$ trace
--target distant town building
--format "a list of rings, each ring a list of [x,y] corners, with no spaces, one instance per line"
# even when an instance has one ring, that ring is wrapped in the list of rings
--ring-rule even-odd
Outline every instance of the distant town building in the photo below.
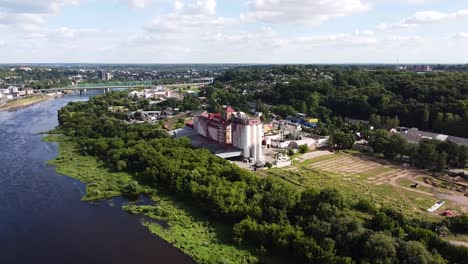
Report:
[[[19,70],[26,71],[32,71],[32,69],[28,67],[23,66],[19,68],[21,69]]]
[[[417,72],[429,72],[433,71],[432,66],[428,65],[414,65],[411,67],[412,71]]]
[[[150,89],[145,89],[141,91],[133,91],[128,94],[129,98],[134,98],[135,96],[139,98],[144,98],[148,99],[152,98],[157,99],[165,99],[173,97],[171,90],[167,89],[162,86],[157,86],[156,88]]]
[[[195,83],[212,84],[214,82],[214,78],[212,77],[204,77],[202,78],[192,79],[192,82]]]
[[[112,73],[107,71],[101,70],[99,70],[98,73],[98,78],[104,81],[108,81],[112,79],[113,77]]]

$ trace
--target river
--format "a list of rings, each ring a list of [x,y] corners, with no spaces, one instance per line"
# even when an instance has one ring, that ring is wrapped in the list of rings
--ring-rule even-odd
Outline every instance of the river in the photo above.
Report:
[[[140,224],[138,216],[127,214],[119,207],[110,202],[90,203],[80,201],[85,189],[85,185],[73,179],[56,173],[54,167],[46,165],[46,161],[54,158],[57,154],[57,144],[42,142],[40,132],[52,129],[57,125],[57,110],[69,102],[87,100],[87,96],[67,95],[60,98],[50,100],[12,112],[0,112],[0,264],[30,263],[65,264],[74,263],[87,264],[100,263],[104,264],[133,263],[143,264],[148,263],[193,263],[192,259],[158,237],[154,236]]]

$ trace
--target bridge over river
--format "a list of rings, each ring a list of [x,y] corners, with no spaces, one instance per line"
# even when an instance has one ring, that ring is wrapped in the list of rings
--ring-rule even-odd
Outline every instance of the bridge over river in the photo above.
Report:
[[[93,83],[84,83],[62,87],[46,89],[41,89],[42,92],[70,91],[70,90],[78,92],[83,95],[88,90],[103,90],[106,92],[110,92],[114,88],[126,89],[127,88],[147,88],[153,85],[152,81],[127,81],[125,82],[115,82]],[[191,86],[202,86],[208,84],[207,82],[203,82],[199,83],[188,83],[178,84],[162,85],[169,88],[173,88]]]

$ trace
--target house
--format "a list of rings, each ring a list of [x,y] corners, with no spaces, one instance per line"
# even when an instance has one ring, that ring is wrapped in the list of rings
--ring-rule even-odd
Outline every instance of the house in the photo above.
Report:
[[[411,128],[409,129],[401,127],[396,130],[400,131],[400,135],[401,135],[410,142],[413,143],[418,143],[423,139],[433,139],[441,141],[449,141],[455,143],[459,145],[464,145],[468,146],[468,139],[459,137],[452,136],[441,134],[423,131],[420,130],[416,128]]]
[[[24,91],[25,95],[32,95],[34,94],[34,90],[33,89],[28,87],[29,88],[23,88],[22,90]]]
[[[190,115],[191,117],[195,117],[205,114],[207,114],[207,111],[205,110],[195,110],[197,111],[192,111]]]
[[[361,124],[368,125],[370,122],[366,120],[362,120],[350,118],[348,118],[346,116],[345,121],[346,123],[353,124]]]
[[[133,91],[129,92],[128,97],[131,98],[138,97],[136,98],[141,98],[152,99],[150,98],[157,99],[165,99],[173,97],[172,93],[170,90],[166,89],[162,86],[158,86],[155,88],[149,89],[145,89],[142,91]]]
[[[329,141],[329,137],[316,136],[313,136],[309,137],[300,137],[302,138],[296,140],[292,139],[283,140],[279,139],[275,139],[277,138],[271,140],[271,146],[276,148],[285,149],[297,149],[302,145],[307,145],[310,149],[314,149],[328,146]]]
[[[140,110],[128,114],[129,119],[131,119],[135,117],[137,119],[145,121],[149,121],[153,122],[156,121],[162,117],[162,112],[160,111],[145,111]],[[139,115],[140,115],[140,117],[136,116]],[[140,114],[137,114],[138,113]]]
[[[123,106],[112,106],[108,107],[108,110],[111,112],[128,112],[129,110],[129,109]]]
[[[171,108],[172,107],[167,107],[163,112],[162,110],[162,114],[168,116],[174,116],[172,115],[176,114],[175,109]]]
[[[280,153],[279,152],[272,164],[274,168],[280,168],[290,166],[292,165],[292,161],[290,157],[286,155],[284,155]]]

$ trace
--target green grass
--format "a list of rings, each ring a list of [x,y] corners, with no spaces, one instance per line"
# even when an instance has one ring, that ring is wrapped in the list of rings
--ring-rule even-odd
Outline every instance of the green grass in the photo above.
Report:
[[[122,188],[132,181],[132,178],[129,174],[121,172],[111,172],[107,170],[102,162],[98,161],[95,157],[82,155],[77,149],[75,143],[71,141],[71,139],[65,136],[55,135],[50,135],[44,138],[44,141],[51,142],[58,142],[59,154],[55,159],[48,162],[49,165],[55,165],[58,173],[77,179],[87,184],[86,193],[82,200],[88,201],[105,199],[122,195]]]
[[[399,186],[408,187],[410,187],[413,183],[414,185],[414,182],[406,178],[400,178],[402,179],[398,179],[396,182]]]
[[[26,106],[33,103],[42,101],[50,99],[51,97],[43,95],[39,95],[41,96],[29,96],[24,98],[13,100],[8,101],[5,105],[1,106],[0,109],[5,108],[15,107],[20,106]]]
[[[193,258],[198,263],[258,263],[258,258],[252,254],[250,249],[244,248],[240,248],[232,244],[231,238],[230,227],[220,223],[212,223],[199,211],[182,203],[176,202],[164,195],[159,195],[160,199],[156,206],[136,206],[134,205],[124,206],[124,210],[132,213],[143,214],[153,219],[164,221],[169,226],[166,228],[156,222],[143,221],[143,225],[145,226],[153,233],[174,245]]]
[[[358,150],[350,149],[346,149],[348,150],[343,150],[343,152],[351,155],[360,155],[364,152],[362,152]]]
[[[401,212],[407,216],[413,218],[418,218],[441,219],[438,215],[426,213],[426,209],[432,206],[437,199],[430,196],[431,192],[427,195],[413,192],[394,187],[388,184],[375,185],[367,183],[364,177],[357,175],[350,175],[348,176],[336,173],[324,172],[320,170],[304,166],[300,164],[295,171],[279,169],[273,169],[263,172],[263,176],[277,178],[296,189],[300,191],[310,187],[320,189],[328,187],[337,189],[347,198],[351,201],[357,201],[360,199],[367,199],[376,205],[376,207],[389,207]],[[447,207],[456,208],[455,204],[447,201]],[[381,172],[386,170],[382,169]]]
[[[467,242],[468,244],[468,235],[451,235],[446,238],[448,240],[456,241]]]
[[[162,193],[163,190],[143,188],[145,193],[150,194],[156,205],[152,206],[145,206],[127,205],[122,207],[128,212],[136,214],[142,213],[151,218],[159,220],[167,224],[168,228],[155,222],[146,221],[142,223],[152,232],[180,249],[199,263],[258,263],[257,253],[254,249],[237,246],[231,240],[231,226],[221,223],[211,223],[205,215],[193,205],[186,202],[182,203],[175,198]],[[90,201],[106,199],[122,195],[122,189],[133,179],[132,175],[122,172],[111,172],[99,161],[95,157],[82,155],[77,149],[77,145],[69,137],[54,134],[43,138],[45,142],[58,142],[59,154],[56,159],[48,162],[48,164],[56,166],[57,172],[87,183],[86,195],[81,200]],[[278,262],[269,259],[270,257],[262,256],[263,260],[268,263]]]
[[[363,179],[366,179],[372,177],[389,172],[394,170],[393,168],[384,166],[380,166],[380,167],[366,171],[358,173],[357,175]]]
[[[310,159],[308,159],[298,164],[301,166],[305,166],[322,161],[330,160],[333,159],[338,158],[342,156],[342,154],[334,153],[330,153],[329,155],[325,155],[317,157]]]

